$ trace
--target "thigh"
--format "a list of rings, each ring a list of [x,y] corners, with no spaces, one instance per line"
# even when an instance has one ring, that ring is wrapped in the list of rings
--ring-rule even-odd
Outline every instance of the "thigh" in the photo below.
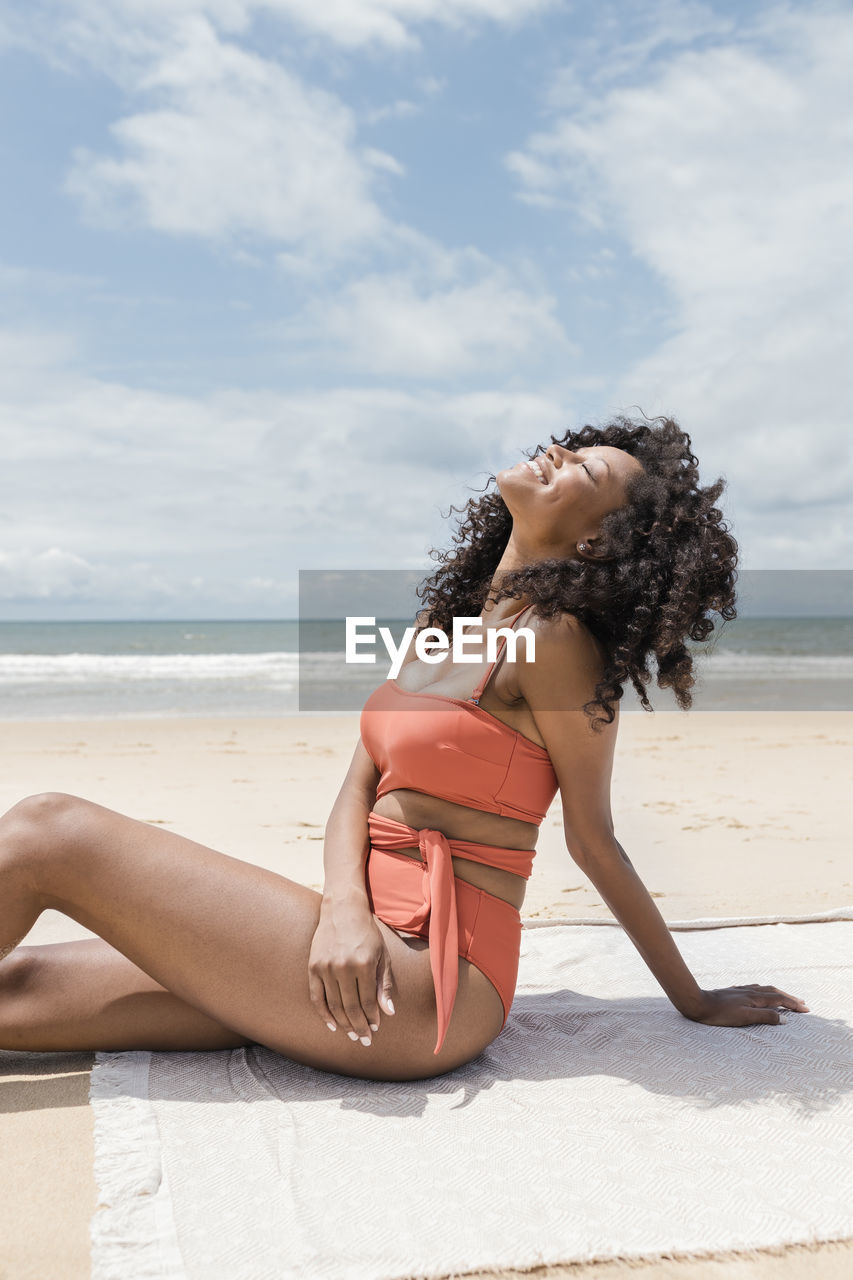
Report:
[[[78,797],[41,797],[42,821],[36,823],[41,905],[65,912],[106,941],[161,987],[245,1040],[257,1042],[307,1065],[367,1078],[402,1079],[438,1074],[472,1058],[494,1037],[493,1020],[478,980],[461,966],[457,1013],[440,1055],[432,1055],[435,1038],[435,1004],[428,950],[416,949],[389,929],[385,931],[394,982],[395,1016],[383,1015],[370,1047],[350,1040],[342,1030],[330,1032],[309,1000],[308,961],[322,895],[297,882]]]

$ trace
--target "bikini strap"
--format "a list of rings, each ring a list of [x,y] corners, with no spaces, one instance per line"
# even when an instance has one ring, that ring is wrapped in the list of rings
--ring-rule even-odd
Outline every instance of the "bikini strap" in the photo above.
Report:
[[[494,661],[488,667],[477,686],[468,700],[478,705],[491,675],[504,655],[508,641],[506,636],[502,636],[500,641],[499,648]],[[525,612],[533,606],[528,606],[516,615],[512,622],[511,629],[515,631],[516,625]]]

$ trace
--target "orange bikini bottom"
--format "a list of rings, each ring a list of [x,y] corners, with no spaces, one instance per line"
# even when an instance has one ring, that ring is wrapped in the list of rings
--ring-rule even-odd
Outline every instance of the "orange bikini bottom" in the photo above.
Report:
[[[430,960],[436,995],[438,1033],[434,1054],[440,1053],[453,1010],[458,980],[458,956],[462,956],[480,969],[498,991],[504,1008],[503,1028],[509,1014],[517,982],[522,926],[520,912],[512,905],[454,875],[451,856],[463,856],[469,842],[451,840],[432,828],[419,830],[372,812],[369,816],[370,847],[364,876],[372,912],[393,930],[429,939]],[[418,847],[423,861],[397,850]],[[478,844],[470,846],[483,854],[490,847]]]

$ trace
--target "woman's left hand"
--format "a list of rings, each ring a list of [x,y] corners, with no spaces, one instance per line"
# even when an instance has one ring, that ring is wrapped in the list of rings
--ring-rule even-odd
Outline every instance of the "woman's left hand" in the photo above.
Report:
[[[809,1012],[804,1001],[773,986],[752,984],[704,991],[697,1011],[692,1010],[684,1015],[695,1021],[714,1026],[743,1026],[761,1023],[777,1024],[781,1021],[779,1009],[800,1012]]]

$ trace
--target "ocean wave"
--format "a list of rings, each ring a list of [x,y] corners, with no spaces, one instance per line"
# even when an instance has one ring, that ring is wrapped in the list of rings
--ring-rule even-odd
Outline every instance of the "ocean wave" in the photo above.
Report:
[[[47,654],[0,654],[0,683],[126,681],[260,680],[271,685],[292,686],[297,677],[299,657],[296,653],[262,653],[150,654],[146,655],[81,653]]]
[[[805,655],[801,654],[752,652],[725,649],[712,653],[703,654],[700,659],[702,669],[712,675],[743,676],[774,676],[803,679],[853,678],[853,656],[846,654]]]
[[[0,654],[0,684],[105,681],[195,681],[250,680],[291,687],[298,677],[301,662],[304,675],[311,672],[355,676],[378,673],[383,664],[344,664],[342,653],[312,652],[301,655],[295,652],[120,654],[75,652],[58,654]],[[710,675],[806,678],[853,678],[853,654],[804,655],[755,652],[723,648],[715,652],[700,651],[697,666]]]

